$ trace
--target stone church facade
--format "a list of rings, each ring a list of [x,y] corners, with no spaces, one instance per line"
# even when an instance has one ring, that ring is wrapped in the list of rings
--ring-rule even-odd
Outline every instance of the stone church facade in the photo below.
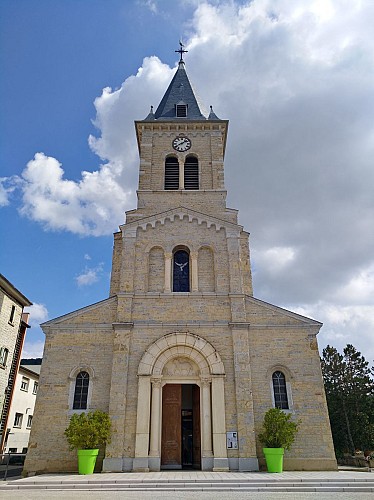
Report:
[[[271,407],[277,406],[303,420],[295,444],[285,457],[285,468],[291,470],[337,469],[320,367],[316,336],[321,326],[318,322],[267,303],[253,297],[248,236],[237,220],[237,211],[226,207],[226,193],[224,183],[224,161],[228,121],[219,119],[211,109],[208,117],[203,116],[187,76],[182,54],[178,69],[155,113],[151,110],[146,119],[135,122],[140,159],[137,209],[126,213],[126,222],[114,236],[110,295],[107,299],[43,324],[46,341],[38,395],[25,469],[28,474],[77,470],[76,453],[69,451],[63,434],[72,413],[98,409],[109,412],[112,422],[112,438],[99,462],[100,471],[152,471],[183,468],[219,471],[231,470],[254,471],[264,464],[261,444],[258,440],[264,414]]]

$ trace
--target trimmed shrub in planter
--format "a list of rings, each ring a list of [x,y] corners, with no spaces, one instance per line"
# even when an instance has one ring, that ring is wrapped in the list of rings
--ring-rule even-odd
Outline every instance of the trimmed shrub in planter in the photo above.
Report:
[[[71,450],[78,449],[78,468],[80,474],[89,474],[93,473],[100,445],[104,445],[110,441],[111,422],[108,414],[99,410],[92,412],[77,414],[72,415],[69,424],[64,433],[69,444]]]

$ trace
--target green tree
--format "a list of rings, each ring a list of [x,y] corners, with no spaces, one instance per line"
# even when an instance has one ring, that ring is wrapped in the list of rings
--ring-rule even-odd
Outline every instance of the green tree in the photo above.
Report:
[[[335,348],[328,345],[323,351],[321,362],[333,438],[336,452],[338,456],[347,450],[353,453],[357,449],[374,449],[374,385],[369,364],[361,354],[353,345],[349,344],[344,348],[342,356]]]

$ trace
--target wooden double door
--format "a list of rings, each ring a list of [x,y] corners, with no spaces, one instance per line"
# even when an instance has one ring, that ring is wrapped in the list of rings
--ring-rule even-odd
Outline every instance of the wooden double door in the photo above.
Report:
[[[161,467],[171,469],[192,468],[197,469],[201,469],[201,444],[200,421],[200,388],[195,384],[167,384],[163,387],[162,398],[162,430],[161,453]]]

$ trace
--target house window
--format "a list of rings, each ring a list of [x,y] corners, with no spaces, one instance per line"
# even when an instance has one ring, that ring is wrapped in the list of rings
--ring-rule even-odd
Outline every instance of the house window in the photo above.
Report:
[[[184,118],[187,117],[187,105],[184,103],[180,103],[176,105],[176,117],[180,118]]]
[[[288,397],[287,396],[287,391],[285,375],[280,371],[275,371],[272,376],[273,389],[274,397],[274,403],[276,408],[285,409],[289,409]]]
[[[9,351],[7,348],[3,347],[0,350],[0,365],[4,367],[6,366],[7,360],[9,352]]]
[[[179,190],[179,163],[177,157],[168,157],[165,161],[165,169],[164,190]]]
[[[26,454],[28,450],[27,446],[26,448],[25,446],[22,450],[22,454]]]
[[[32,393],[35,394],[37,394],[38,386],[38,382],[34,381],[33,389]]]
[[[12,305],[11,312],[9,320],[10,325],[11,324],[13,324],[15,312],[15,307],[16,306]]]
[[[8,452],[11,453],[17,453],[17,448],[9,448]]]
[[[28,392],[26,391],[28,391],[30,379],[26,377],[22,377],[21,386],[21,390]]]
[[[190,290],[189,253],[184,250],[179,250],[174,253],[173,266],[173,292],[189,292]]]
[[[14,427],[21,428],[22,425],[23,415],[22,413],[17,413],[15,414]]]
[[[73,409],[87,409],[87,403],[89,383],[89,374],[85,371],[81,371],[76,378],[74,396],[73,405]]]
[[[32,415],[28,415],[27,426],[26,426],[28,429],[31,428],[33,416]]]
[[[199,189],[199,172],[198,159],[195,157],[190,155],[186,159],[184,167],[184,189],[189,190],[195,190]]]

